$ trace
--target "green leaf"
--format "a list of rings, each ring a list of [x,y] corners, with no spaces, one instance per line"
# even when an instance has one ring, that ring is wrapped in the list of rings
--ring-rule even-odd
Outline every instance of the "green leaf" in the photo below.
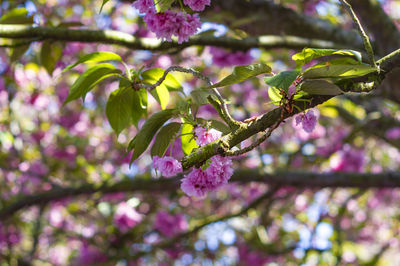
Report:
[[[349,78],[360,77],[376,71],[376,68],[367,65],[361,64],[363,65],[331,65],[322,67],[307,69],[303,74],[303,78],[306,79],[331,78]]]
[[[279,105],[280,102],[282,98],[282,95],[280,94],[280,90],[275,87],[271,87],[269,88],[268,89],[268,93],[269,97],[273,104],[278,105]]]
[[[93,67],[87,70],[87,71],[80,75],[78,79],[74,83],[71,87],[67,98],[64,105],[73,100],[83,97],[98,83],[102,80],[110,76],[115,75],[122,72],[118,69],[116,69],[113,65],[106,63],[103,64],[100,64]]]
[[[112,128],[118,134],[124,129],[132,122],[136,124],[143,115],[145,111],[142,109],[140,96],[138,92],[133,90],[130,86],[125,86],[124,82],[120,82],[120,87],[116,90],[112,92],[108,100],[106,107],[106,114]]]
[[[336,85],[326,80],[321,80],[318,79],[314,80],[307,80],[301,83],[300,88],[303,91],[309,93],[307,94],[316,95],[338,95],[343,93],[343,91]]]
[[[49,74],[51,76],[56,66],[57,62],[61,59],[64,46],[61,42],[44,41],[41,48],[40,57],[40,61],[41,63]]]
[[[24,8],[15,8],[5,14],[1,17],[0,18],[0,24],[33,24],[33,17],[28,15],[29,12]]]
[[[171,5],[176,1],[174,0],[157,0],[156,3],[156,7],[158,12],[164,12],[171,7]]]
[[[292,56],[292,58],[296,63],[298,65],[303,65],[308,63],[312,60],[316,58],[323,57],[323,56],[338,55],[348,56],[355,57],[360,63],[362,58],[360,53],[356,51],[352,50],[348,50],[328,49],[322,49],[304,48],[301,52],[296,54]]]
[[[155,141],[152,147],[151,152],[151,156],[158,156],[162,157],[164,155],[168,148],[175,139],[175,138],[181,127],[181,123],[175,122],[173,122],[168,124],[161,128],[155,139]]]
[[[247,80],[260,74],[269,73],[271,73],[271,69],[268,65],[261,63],[257,64],[256,64],[240,66],[235,67],[232,73],[219,82],[211,86],[207,87],[207,89],[227,86]]]
[[[157,101],[161,106],[162,109],[164,110],[168,104],[170,98],[168,89],[163,85],[161,85],[150,91],[150,92],[152,95]]]
[[[25,52],[29,49],[30,45],[31,44],[26,44],[28,45],[24,45],[17,47],[11,49],[10,60],[12,62],[14,62],[18,60],[21,56],[25,54]],[[15,39],[14,41],[13,39],[12,43],[16,43]]]
[[[109,3],[109,0],[103,0],[102,5],[101,5],[99,13],[101,13],[104,6],[108,1]]]
[[[209,104],[209,102],[207,98],[211,93],[210,94],[209,90],[196,89],[196,90],[191,91],[191,93],[190,94],[196,104],[200,106],[200,105],[204,105]]]
[[[141,73],[142,78],[144,83],[149,83],[147,84],[151,85],[155,83],[164,75],[165,71],[164,69],[158,68],[154,68],[145,71]],[[182,87],[181,85],[171,73],[167,73],[165,80],[160,84],[163,85],[170,91],[182,91]]]
[[[133,155],[132,154],[131,162],[137,159],[148,147],[150,143],[154,136],[163,124],[171,118],[176,114],[176,109],[167,109],[154,114],[154,115],[147,119],[145,123],[141,129],[136,136]]]
[[[75,63],[67,66],[62,72],[63,73],[69,70],[82,63],[97,62],[109,61],[113,60],[122,62],[122,60],[120,56],[114,53],[110,52],[93,52],[95,53],[88,54],[82,57]]]
[[[273,87],[284,90],[287,94],[290,86],[296,79],[300,72],[297,70],[294,70],[290,71],[284,71],[277,74],[271,77],[265,77],[265,79],[264,79],[266,83],[267,84]]]
[[[199,147],[196,142],[193,136],[194,135],[189,133],[193,133],[193,126],[189,124],[184,124],[183,123],[181,132],[182,136],[181,137],[182,149],[185,155],[189,154],[193,151],[192,150]]]

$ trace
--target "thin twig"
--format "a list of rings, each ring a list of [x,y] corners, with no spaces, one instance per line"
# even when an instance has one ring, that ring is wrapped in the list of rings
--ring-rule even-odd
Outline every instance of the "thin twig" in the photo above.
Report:
[[[368,36],[365,32],[360,22],[352,8],[350,4],[345,0],[340,0],[343,5],[346,9],[352,18],[352,19],[356,26],[359,33],[363,40],[364,46],[369,58],[371,66],[377,68],[377,66],[374,57],[373,49]]]

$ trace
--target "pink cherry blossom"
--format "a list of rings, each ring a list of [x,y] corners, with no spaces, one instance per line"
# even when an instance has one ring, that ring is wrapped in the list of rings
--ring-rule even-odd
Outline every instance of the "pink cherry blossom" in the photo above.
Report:
[[[184,216],[181,214],[174,215],[169,213],[165,211],[161,211],[157,213],[155,220],[154,228],[158,230],[164,235],[168,237],[171,237],[187,230],[188,228],[188,224]]]
[[[228,181],[232,175],[233,173],[232,165],[232,161],[230,158],[217,155],[211,158],[211,163],[209,166],[205,171],[207,176],[207,178],[215,187],[219,187],[224,185],[228,183]]]
[[[207,129],[202,127],[198,127],[193,131],[195,131],[196,137],[196,141],[198,145],[205,145],[210,143],[218,139],[222,136],[222,133],[221,132],[214,129]]]
[[[136,0],[133,4],[134,7],[139,10],[140,13],[146,13],[150,11],[155,11],[154,1],[152,0]]]
[[[202,11],[204,10],[206,5],[210,5],[211,1],[209,0],[184,0],[184,4],[189,6],[192,10],[197,11]]]
[[[158,156],[154,156],[153,161],[153,167],[158,170],[159,170],[164,177],[172,177],[176,175],[181,172],[182,172],[182,167],[181,163],[172,157],[168,156],[161,157],[161,158]]]
[[[317,116],[315,115],[313,110],[310,110],[306,112],[308,113],[302,114],[300,114],[295,117],[295,122],[297,127],[300,123],[302,124],[302,128],[308,133],[311,133],[314,129],[317,124]]]
[[[205,196],[207,192],[212,190],[214,189],[214,185],[209,181],[206,174],[203,170],[195,168],[187,175],[180,181],[182,181],[181,186],[182,191],[186,193],[189,196],[195,196],[201,198]]]
[[[365,156],[364,152],[362,150],[358,150],[353,148],[349,145],[345,145],[342,150],[338,152],[331,158],[330,163],[331,168],[333,171],[354,172],[362,172],[364,168],[365,162],[366,164]]]
[[[123,202],[118,205],[113,218],[114,222],[114,224],[118,227],[121,232],[126,232],[130,229],[137,225],[142,219],[142,216],[132,207],[125,202]]]
[[[164,12],[160,13],[155,13],[155,11],[150,10],[144,18],[144,22],[145,21],[149,30],[155,33],[158,38],[166,39],[167,41],[171,41],[172,36],[178,36],[178,44],[188,40],[189,36],[194,35],[201,26],[201,22],[199,16],[196,14],[191,15],[183,12],[175,12],[168,10]]]

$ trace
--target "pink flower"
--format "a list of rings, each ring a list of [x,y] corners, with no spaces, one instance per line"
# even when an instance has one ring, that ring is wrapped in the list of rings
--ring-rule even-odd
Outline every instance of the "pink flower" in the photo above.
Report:
[[[133,4],[134,7],[139,10],[140,13],[146,13],[150,11],[155,11],[154,1],[152,0],[136,0]]]
[[[399,139],[400,137],[400,127],[395,127],[390,129],[386,132],[385,136],[389,139]]]
[[[345,145],[341,151],[340,151],[335,155],[331,158],[330,163],[331,168],[333,171],[354,172],[362,172],[364,168],[365,162],[365,156],[363,151],[354,149],[350,146],[349,145]]]
[[[222,133],[221,132],[214,129],[207,129],[202,127],[198,127],[194,130],[196,135],[197,136],[196,141],[198,145],[205,145],[210,143],[218,139],[222,136]]]
[[[213,184],[209,181],[206,174],[203,170],[195,168],[187,175],[182,179],[181,188],[188,196],[195,196],[201,198],[205,196],[207,192],[213,190],[214,188]]]
[[[168,156],[165,156],[161,158],[158,156],[154,156],[153,161],[153,167],[161,172],[161,174],[165,177],[172,177],[176,175],[181,172],[182,172],[182,167],[181,163],[172,157]]]
[[[309,110],[306,114],[300,114],[295,117],[296,126],[300,124],[301,123],[303,128],[307,133],[311,133],[314,129],[317,123],[317,116],[315,115],[313,110]]]
[[[189,6],[192,10],[197,11],[202,11],[204,10],[206,5],[210,5],[211,0],[184,0],[184,4]]]
[[[232,164],[232,160],[228,158],[217,155],[211,158],[211,162],[207,169],[204,171],[201,169],[193,169],[192,172],[183,179],[182,180],[181,189],[189,196],[204,197],[207,192],[212,191],[228,183],[228,179],[229,180],[233,173]]]
[[[253,59],[254,58],[250,55],[250,51],[242,51],[230,52],[224,49],[215,47],[210,47],[210,54],[211,54],[213,58],[212,60],[215,65],[222,67],[237,65],[246,65],[251,63]]]
[[[183,41],[187,41],[190,36],[196,33],[201,26],[201,22],[199,16],[196,14],[192,15],[181,12],[175,12],[168,10],[162,13],[156,13],[151,9],[144,18],[144,22],[145,21],[149,30],[155,33],[158,38],[166,39],[167,41],[171,41],[172,36],[178,36],[178,43],[182,43]]]
[[[171,237],[187,230],[188,228],[188,224],[185,218],[182,214],[172,215],[165,211],[161,211],[157,213],[155,220],[154,228],[158,230],[164,235],[168,237]]]
[[[80,263],[80,265],[90,265],[105,262],[107,261],[107,257],[99,250],[95,247],[93,246],[89,246],[89,244],[85,243],[84,242],[80,250],[80,254],[78,259],[78,263]]]
[[[130,229],[137,225],[142,219],[142,216],[132,207],[125,202],[123,202],[118,205],[113,218],[114,222],[114,224],[118,227],[121,232],[126,232]]]
[[[229,158],[216,155],[211,158],[211,163],[207,169],[205,171],[207,178],[216,188],[224,185],[228,183],[228,181],[232,175],[233,173],[232,164],[232,160]]]

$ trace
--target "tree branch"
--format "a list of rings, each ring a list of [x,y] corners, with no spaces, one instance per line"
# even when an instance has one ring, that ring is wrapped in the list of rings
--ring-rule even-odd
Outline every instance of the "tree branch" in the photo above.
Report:
[[[244,1],[242,0],[216,0],[212,2],[213,9],[209,9],[211,16],[216,8],[227,13],[224,22],[230,29],[234,28],[238,18],[247,17],[253,19],[247,23],[235,27],[241,29],[250,34],[255,35],[263,35],[267,34],[280,35],[290,35],[308,38],[316,38],[324,40],[329,40],[338,43],[347,45],[359,50],[363,49],[363,42],[356,32],[345,30],[333,24],[326,20],[305,15],[297,12],[280,4],[273,3],[275,1],[255,0]],[[230,21],[228,17],[232,14]]]
[[[174,48],[183,48],[196,45],[206,45],[230,48],[234,50],[244,50],[252,48],[262,48],[266,49],[281,48],[301,49],[305,47],[324,48],[361,48],[354,45],[343,44],[314,39],[310,39],[292,36],[263,36],[240,39],[225,37],[204,36],[200,35],[194,36],[187,42],[180,44],[175,41],[169,42],[164,42],[155,38],[137,38],[130,34],[118,31],[110,30],[71,29],[58,27],[37,27],[22,25],[5,25],[0,25],[0,38],[17,39],[23,39],[32,38],[32,41],[40,41],[49,40],[69,42],[76,42],[99,43],[120,45],[133,50],[144,50],[157,51],[166,50]]]
[[[279,120],[288,118],[298,113],[318,105],[335,96],[317,95],[312,95],[308,102],[304,102],[304,104],[300,110],[294,109],[292,113],[288,113],[283,107],[279,107],[267,113],[262,114],[253,121],[247,124],[242,123],[239,128],[217,140],[209,144],[203,146],[183,158],[181,162],[182,162],[183,169],[187,169],[218,154],[223,155],[226,149],[230,149],[259,132],[265,131],[268,128],[275,124]],[[369,75],[364,77],[340,81],[336,83],[343,91],[350,92],[360,92],[367,88],[369,91],[376,88],[384,78],[386,74],[396,67],[400,65],[400,48],[376,62],[380,67],[381,71],[378,73],[377,71]]]
[[[256,170],[238,170],[232,175],[231,182],[246,184],[250,182],[256,182],[280,186],[291,186],[301,188],[324,188],[328,187],[367,188],[389,188],[400,187],[400,172],[392,172],[372,174],[373,173],[321,173],[299,172],[278,172],[274,174],[266,174]],[[24,195],[0,209],[0,220],[6,219],[19,210],[40,204],[45,204],[54,201],[74,196],[89,195],[98,192],[103,194],[107,194],[119,192],[166,192],[173,191],[179,188],[181,176],[167,179],[150,179],[144,176],[138,176],[133,179],[129,179],[113,184],[105,183],[101,185],[89,184],[85,184],[78,187],[61,187],[31,195]]]

